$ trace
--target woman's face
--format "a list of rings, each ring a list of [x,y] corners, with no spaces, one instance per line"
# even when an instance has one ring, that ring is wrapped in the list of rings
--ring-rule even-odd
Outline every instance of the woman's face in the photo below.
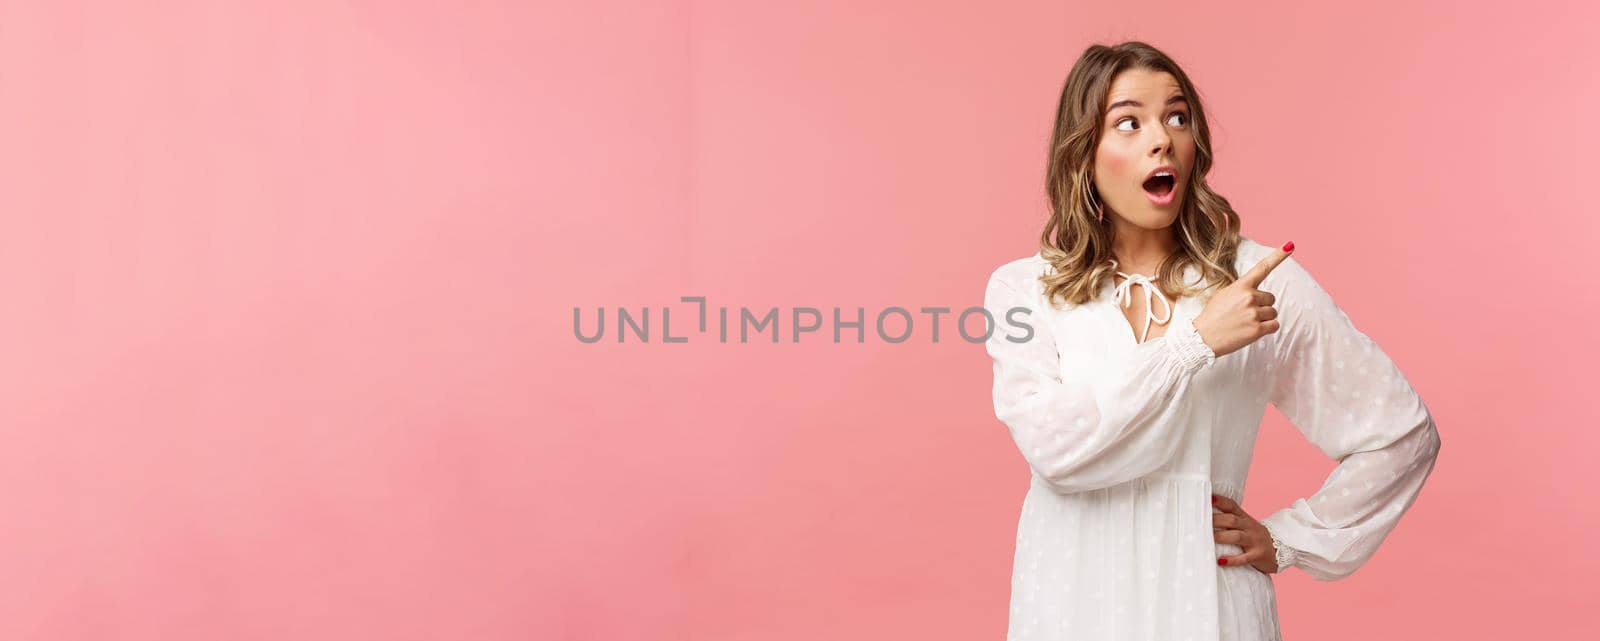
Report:
[[[1115,76],[1108,94],[1106,115],[1096,153],[1093,180],[1108,217],[1115,215],[1136,226],[1152,230],[1163,229],[1174,223],[1182,210],[1185,188],[1197,152],[1189,120],[1189,107],[1174,77],[1167,72],[1144,69],[1128,69]],[[1171,169],[1171,180],[1148,180],[1153,172],[1162,167]]]

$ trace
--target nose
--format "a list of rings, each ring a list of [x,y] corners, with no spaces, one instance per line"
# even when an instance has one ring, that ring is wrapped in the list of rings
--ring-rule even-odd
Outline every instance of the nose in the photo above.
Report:
[[[1153,145],[1151,151],[1153,156],[1161,156],[1170,153],[1172,144],[1170,135],[1166,132],[1164,128],[1153,128],[1154,134]]]

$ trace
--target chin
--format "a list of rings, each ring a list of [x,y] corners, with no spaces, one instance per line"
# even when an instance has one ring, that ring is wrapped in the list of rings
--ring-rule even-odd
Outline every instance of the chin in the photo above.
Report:
[[[1180,208],[1175,208],[1171,211],[1151,208],[1147,210],[1139,212],[1127,218],[1129,222],[1138,227],[1153,231],[1168,228],[1177,221]]]

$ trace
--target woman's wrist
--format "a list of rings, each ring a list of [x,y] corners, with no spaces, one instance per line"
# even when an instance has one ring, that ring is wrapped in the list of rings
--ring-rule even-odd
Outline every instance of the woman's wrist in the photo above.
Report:
[[[1294,566],[1298,558],[1297,550],[1289,546],[1279,539],[1270,526],[1263,522],[1269,534],[1274,551],[1275,560],[1277,565],[1277,572],[1282,572],[1290,567]]]
[[[1202,339],[1192,322],[1185,320],[1170,329],[1169,338],[1176,352],[1181,367],[1190,372],[1195,372],[1214,363],[1217,358],[1215,351]]]

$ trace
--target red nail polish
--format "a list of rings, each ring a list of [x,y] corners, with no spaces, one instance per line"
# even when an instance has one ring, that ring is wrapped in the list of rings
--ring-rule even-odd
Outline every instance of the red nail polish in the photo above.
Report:
[[[1282,248],[1283,251],[1288,252],[1292,252],[1294,248],[1294,244],[1292,241],[1288,241]]]
[[[1218,499],[1215,495],[1211,495],[1211,502],[1212,504],[1216,504],[1218,500]]]
[[[1218,560],[1218,564],[1219,566],[1223,566],[1227,565],[1227,559],[1225,558],[1219,558]]]

